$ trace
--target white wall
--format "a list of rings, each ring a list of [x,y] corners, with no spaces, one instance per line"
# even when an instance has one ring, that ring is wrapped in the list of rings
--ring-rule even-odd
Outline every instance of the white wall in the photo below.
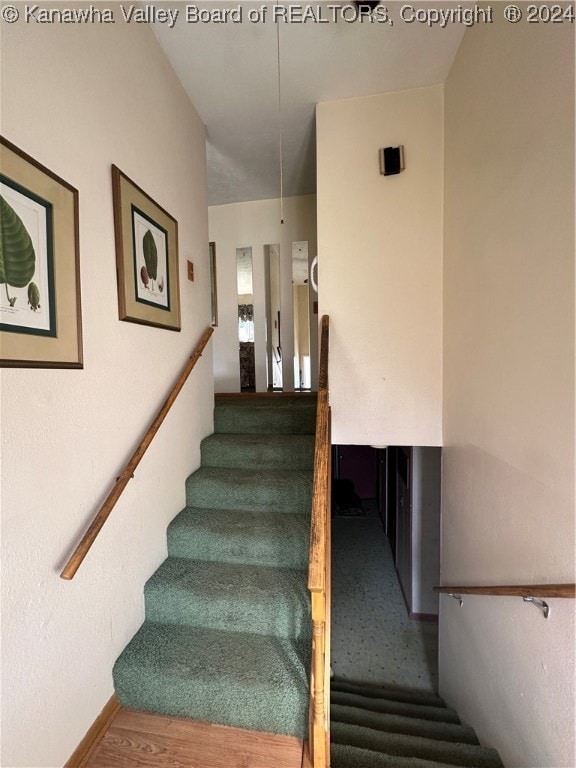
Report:
[[[330,393],[333,410],[333,442],[382,445],[437,445],[441,444],[442,315],[443,91],[439,86],[317,105],[319,314],[330,314]],[[378,148],[404,144],[406,170],[397,176],[385,177],[379,174]]]
[[[113,692],[111,671],[114,660],[143,620],[143,584],[166,555],[166,524],[184,505],[184,479],[199,463],[199,440],[212,430],[212,354],[208,348],[73,582],[65,582],[58,575],[64,561],[162,401],[197,340],[210,321],[204,128],[147,25],[2,24],[2,134],[79,190],[84,369],[80,371],[15,369],[2,370],[2,766],[49,768],[63,765]],[[179,221],[182,333],[177,333],[118,321],[110,163],[115,163]],[[196,283],[186,281],[185,259],[195,262]]]
[[[214,370],[216,391],[231,392],[240,390],[237,321],[236,248],[251,246],[253,266],[256,374],[256,387],[258,391],[267,391],[266,362],[264,251],[264,245],[280,244],[281,331],[284,391],[294,390],[294,363],[292,273],[292,241],[308,240],[310,257],[316,256],[316,195],[309,195],[284,199],[284,224],[280,224],[280,201],[276,199],[263,200],[209,207],[210,240],[216,243],[218,298],[218,325],[214,333]]]
[[[574,38],[571,25],[509,24],[499,20],[467,31],[446,85],[444,344],[444,409],[442,577],[443,584],[563,583],[574,582]],[[574,748],[574,600],[551,600],[552,614],[547,622],[535,608],[512,598],[466,597],[461,609],[448,596],[441,599],[440,677],[442,693],[476,729],[483,741],[498,748],[506,768],[575,768]]]

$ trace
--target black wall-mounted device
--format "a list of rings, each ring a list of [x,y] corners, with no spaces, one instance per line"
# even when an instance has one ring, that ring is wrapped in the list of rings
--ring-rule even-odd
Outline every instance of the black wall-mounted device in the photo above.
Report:
[[[386,176],[399,174],[404,168],[404,149],[403,144],[395,147],[387,147],[379,150],[379,155],[380,173]]]

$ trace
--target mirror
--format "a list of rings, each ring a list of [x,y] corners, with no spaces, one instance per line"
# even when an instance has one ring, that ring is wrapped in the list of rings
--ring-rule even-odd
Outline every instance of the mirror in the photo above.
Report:
[[[308,241],[292,242],[292,279],[293,301],[294,331],[294,384],[295,390],[306,391],[311,389],[311,360],[310,337],[310,302],[308,278]]]
[[[215,242],[209,242],[209,256],[210,278],[210,287],[211,291],[210,295],[211,301],[211,324],[214,328],[218,326],[217,285],[216,258]]]
[[[254,326],[254,307],[252,261],[252,247],[236,248],[237,286],[239,357],[241,392],[254,392],[256,388],[255,371]]]
[[[280,259],[280,245],[276,244],[264,245],[264,261],[266,288],[266,334],[267,352],[267,387],[269,391],[281,391],[283,387],[282,360],[281,329]]]

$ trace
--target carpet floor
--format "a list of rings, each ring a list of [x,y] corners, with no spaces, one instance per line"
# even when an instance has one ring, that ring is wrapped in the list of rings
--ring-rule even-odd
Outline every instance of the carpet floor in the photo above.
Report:
[[[337,768],[503,768],[497,750],[480,745],[473,729],[461,723],[457,713],[448,707],[437,695],[438,672],[437,668],[438,640],[437,623],[410,620],[395,571],[391,550],[375,505],[364,502],[365,516],[335,516],[332,527],[332,667],[335,676],[331,683],[331,766]]]
[[[362,502],[367,514],[363,517],[335,517],[332,522],[332,666],[336,677],[393,686],[432,691],[437,691],[438,683],[437,657],[438,653],[438,628],[435,622],[413,621],[409,619],[398,581],[389,544],[374,503]]]
[[[331,707],[331,763],[333,768],[452,768],[456,766],[474,768],[503,768],[497,750],[480,745],[473,729],[461,723],[456,712],[447,707],[441,698],[430,692],[354,683],[335,678],[332,682]]]

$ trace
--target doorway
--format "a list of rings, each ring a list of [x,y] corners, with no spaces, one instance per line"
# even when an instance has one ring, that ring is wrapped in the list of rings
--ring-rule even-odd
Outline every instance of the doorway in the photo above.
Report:
[[[379,448],[346,445],[333,447],[332,644],[332,661],[335,675],[376,683],[434,690],[437,686],[437,599],[431,588],[439,583],[440,448],[406,447]]]

